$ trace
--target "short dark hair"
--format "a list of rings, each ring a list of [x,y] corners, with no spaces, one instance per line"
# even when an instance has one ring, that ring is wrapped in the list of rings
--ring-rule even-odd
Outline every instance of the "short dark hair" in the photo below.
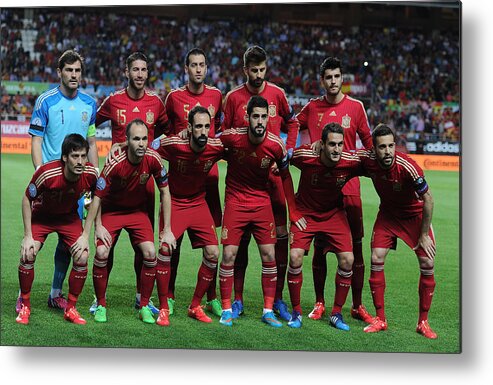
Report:
[[[131,68],[133,62],[137,60],[141,60],[146,62],[147,65],[149,62],[149,61],[146,55],[143,53],[139,51],[138,51],[129,55],[126,60],[126,68],[129,69]]]
[[[189,66],[190,60],[190,56],[193,55],[203,55],[205,59],[206,64],[207,62],[207,57],[204,51],[201,49],[197,47],[195,47],[188,51],[185,58],[185,65],[188,66]]]
[[[379,123],[374,129],[372,133],[372,138],[373,146],[376,146],[376,141],[378,137],[383,136],[392,135],[395,142],[395,134],[393,130],[387,125],[383,123]]]
[[[195,106],[189,113],[188,118],[188,123],[192,126],[193,126],[194,118],[196,114],[206,114],[211,118],[210,112],[209,112],[207,108],[197,105],[199,106]]]
[[[68,156],[71,152],[80,150],[85,148],[87,154],[89,151],[89,144],[87,140],[79,134],[73,133],[66,136],[63,141],[62,147],[61,159],[63,163],[63,156]]]
[[[148,127],[144,121],[142,119],[136,118],[127,124],[126,129],[126,136],[128,139],[131,126],[135,124],[136,125],[142,125],[146,127],[148,130]]]
[[[247,67],[251,64],[258,64],[263,62],[267,60],[267,55],[265,51],[262,47],[255,45],[250,47],[245,51],[243,58],[245,68],[246,67]]]
[[[83,72],[85,68],[84,61],[84,59],[79,53],[74,50],[66,50],[60,57],[58,60],[58,69],[62,70],[66,64],[73,64],[78,61],[81,63],[81,67]]]
[[[339,68],[341,71],[341,75],[342,73],[342,68],[340,59],[336,57],[327,57],[322,63],[320,66],[319,73],[320,77],[323,77],[327,69],[333,70]]]
[[[324,144],[327,140],[329,133],[338,133],[343,135],[344,137],[344,130],[340,124],[333,122],[327,124],[323,127],[321,139]]]
[[[265,108],[267,111],[269,106],[267,100],[261,96],[257,95],[253,95],[249,100],[247,106],[247,114],[250,115],[255,107]]]

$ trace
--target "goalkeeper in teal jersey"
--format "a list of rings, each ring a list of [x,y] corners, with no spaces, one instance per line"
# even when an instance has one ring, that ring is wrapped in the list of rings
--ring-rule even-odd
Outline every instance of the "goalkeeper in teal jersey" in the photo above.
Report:
[[[32,148],[31,152],[33,164],[36,169],[43,164],[61,158],[61,146],[65,137],[70,134],[76,133],[88,138],[89,146],[88,159],[93,165],[98,166],[98,155],[95,135],[96,133],[95,123],[97,107],[94,99],[88,95],[83,93],[78,89],[81,79],[84,64],[83,59],[78,53],[72,50],[67,50],[59,57],[57,72],[60,79],[60,85],[41,94],[37,99],[30,123],[29,133],[32,137]],[[70,254],[60,239],[55,252],[55,270],[50,294],[48,300],[48,307],[64,309],[67,303],[62,293],[62,287],[70,262]],[[82,219],[84,196],[79,203],[79,213]],[[20,310],[22,302],[19,296],[16,306],[16,311]]]

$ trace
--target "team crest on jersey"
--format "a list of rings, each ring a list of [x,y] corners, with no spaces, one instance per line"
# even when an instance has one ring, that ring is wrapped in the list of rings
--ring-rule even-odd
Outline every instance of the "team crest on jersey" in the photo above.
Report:
[[[226,240],[228,237],[228,229],[223,226],[222,228],[221,235],[221,239]]]
[[[88,121],[88,115],[87,111],[83,111],[82,114],[81,118],[84,123]]]
[[[215,115],[215,109],[213,105],[211,103],[211,106],[210,104],[208,108],[207,108],[212,119]]]
[[[35,198],[37,194],[37,189],[34,183],[30,183],[28,187],[28,191],[31,198]]]
[[[145,173],[144,173],[140,175],[140,178],[139,183],[142,184],[146,184],[150,176],[149,174]]]
[[[205,162],[203,171],[207,173],[208,172],[209,172],[212,167],[213,163],[211,160],[209,160]]]
[[[262,158],[260,167],[262,168],[266,168],[270,167],[271,162],[271,158],[267,157],[263,157],[265,158]]]
[[[394,182],[393,185],[393,191],[402,191],[402,184],[398,182]]]
[[[346,182],[346,177],[337,177],[336,182],[336,186],[340,188],[343,187]]]
[[[152,111],[148,111],[146,114],[146,123],[149,124],[154,124],[154,113]]]
[[[344,128],[350,128],[351,118],[351,117],[346,114],[346,115],[342,117],[342,119],[341,126]]]
[[[276,115],[276,105],[274,104],[270,104],[272,105],[269,105],[268,111],[269,117],[275,117]]]

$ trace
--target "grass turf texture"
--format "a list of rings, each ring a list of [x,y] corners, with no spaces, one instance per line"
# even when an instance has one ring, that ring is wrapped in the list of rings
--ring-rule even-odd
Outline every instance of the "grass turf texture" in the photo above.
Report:
[[[51,235],[38,255],[35,267],[36,274],[31,297],[32,311],[29,326],[15,323],[15,303],[18,291],[17,269],[23,230],[21,211],[21,197],[34,171],[29,155],[2,154],[1,171],[1,345],[38,346],[109,347],[186,349],[285,350],[322,351],[458,353],[461,349],[460,336],[459,173],[427,171],[427,179],[435,200],[433,224],[437,242],[437,253],[435,269],[437,285],[430,314],[430,323],[439,336],[438,340],[429,340],[415,333],[418,311],[418,264],[414,253],[400,240],[396,251],[390,252],[385,265],[386,279],[386,310],[389,330],[371,335],[363,332],[364,323],[353,319],[349,315],[350,293],[342,314],[351,329],[348,333],[329,327],[327,318],[315,322],[307,317],[314,303],[310,256],[304,259],[304,281],[301,298],[304,315],[302,329],[290,329],[286,324],[277,330],[261,323],[262,299],[260,280],[261,274],[260,260],[254,239],[250,242],[249,261],[245,285],[245,314],[229,328],[222,326],[213,315],[213,324],[204,324],[187,317],[187,308],[191,300],[201,259],[200,251],[192,251],[187,236],[183,241],[176,287],[175,314],[170,317],[171,326],[166,328],[141,323],[134,308],[135,277],[133,267],[133,254],[125,231],[116,247],[115,260],[108,287],[108,321],[105,325],[94,322],[88,310],[93,299],[92,266],[94,247],[91,248],[88,279],[78,302],[78,309],[88,322],[85,326],[71,324],[64,320],[61,311],[48,308],[46,304],[53,272],[53,254],[57,240],[56,235]],[[371,231],[378,207],[378,198],[369,179],[361,178],[365,230],[364,251],[366,266],[363,300],[371,314],[375,314],[368,283],[370,263],[370,245]],[[328,276],[325,293],[326,303],[330,308],[333,298],[336,257],[328,253]],[[220,162],[220,191],[224,191],[225,162]],[[299,174],[297,169],[291,167],[296,190]],[[287,284],[284,290],[284,299],[291,309]],[[67,278],[64,285],[64,292],[68,293]],[[157,295],[155,290],[154,298],[157,303]]]

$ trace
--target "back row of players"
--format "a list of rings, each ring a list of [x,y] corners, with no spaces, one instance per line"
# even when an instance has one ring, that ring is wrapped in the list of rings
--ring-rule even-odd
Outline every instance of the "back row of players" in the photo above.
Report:
[[[324,287],[327,273],[326,256],[328,251],[334,252],[338,260],[335,296],[328,323],[338,329],[350,330],[340,313],[351,286],[352,292],[351,316],[366,322],[365,332],[378,332],[387,328],[384,306],[385,277],[383,268],[386,255],[400,237],[416,251],[420,267],[418,332],[428,338],[437,338],[427,320],[435,283],[433,270],[435,250],[431,221],[433,201],[421,169],[411,158],[395,151],[394,133],[384,124],[377,126],[371,135],[363,103],[342,93],[342,69],[339,59],[329,57],[320,65],[320,80],[326,95],[311,100],[296,116],[283,90],[265,79],[267,56],[262,47],[252,46],[244,53],[244,71],[247,81],[227,94],[223,101],[219,89],[204,84],[207,71],[206,54],[198,47],[188,52],[185,62],[188,84],[169,93],[164,103],[156,94],[146,89],[148,59],[138,51],[127,58],[125,72],[129,86],[107,97],[97,111],[93,100],[78,90],[84,61],[75,51],[66,51],[59,60],[60,86],[39,96],[30,126],[33,143],[33,162],[36,170],[23,201],[25,236],[22,242],[17,322],[28,323],[35,256],[49,232],[58,231],[60,239],[55,256],[55,275],[47,305],[64,309],[66,320],[77,323],[86,323],[74,307],[87,275],[88,238],[94,219],[97,245],[93,271],[96,299],[91,309],[96,322],[107,322],[106,290],[113,261],[113,250],[122,229],[128,230],[135,253],[134,265],[137,279],[136,305],[142,321],[167,326],[174,309],[175,283],[183,234],[187,230],[193,247],[204,250],[196,287],[188,312],[189,316],[203,322],[212,322],[201,306],[202,298],[207,294],[206,309],[219,317],[221,324],[230,326],[243,312],[243,288],[250,237],[254,236],[262,259],[263,321],[274,327],[283,326],[275,314],[296,329],[302,325],[300,294],[302,282],[302,261],[314,238],[313,277],[317,300],[309,318],[320,319],[325,312]],[[373,233],[370,285],[377,316],[371,316],[361,302],[364,276],[362,209],[358,175],[370,176],[382,201]],[[113,146],[101,174],[86,161],[98,165],[95,143],[95,125],[111,120]],[[74,200],[86,191],[95,191],[81,237],[80,220],[69,226],[56,214],[75,212]],[[217,164],[219,158],[228,161],[224,216],[219,201]],[[154,249],[154,178],[160,191],[159,252]],[[221,301],[217,300],[216,287],[219,252],[215,228],[221,225],[222,258],[219,268]],[[288,167],[289,162],[302,171],[296,197]],[[67,301],[60,290],[72,255],[73,262]],[[286,272],[292,308],[291,314],[282,298]],[[159,310],[149,301],[155,282],[158,290]],[[356,133],[367,150],[356,152]],[[304,143],[315,143],[294,149],[299,132]],[[169,160],[169,187],[167,174],[160,159]],[[287,227],[286,200],[288,204],[291,227]],[[281,130],[287,134],[286,144],[280,138]]]

